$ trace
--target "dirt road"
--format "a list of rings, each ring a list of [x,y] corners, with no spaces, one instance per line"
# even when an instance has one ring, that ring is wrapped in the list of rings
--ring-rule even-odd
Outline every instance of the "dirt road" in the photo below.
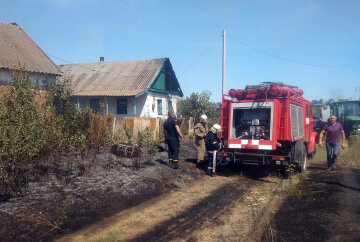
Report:
[[[294,175],[287,179],[280,179],[275,176],[257,177],[235,173],[229,174],[225,173],[215,177],[202,177],[193,181],[181,190],[174,191],[140,205],[124,211],[80,231],[63,237],[58,241],[360,241],[360,173],[359,169],[341,168],[332,172],[326,171],[322,159],[315,160],[306,174]]]
[[[78,232],[64,237],[59,241],[169,241],[173,240],[200,241],[211,241],[215,240],[234,241],[251,239],[256,240],[260,238],[281,201],[287,186],[295,186],[299,179],[297,176],[287,180],[282,180],[275,177],[267,177],[255,179],[246,177],[242,175],[231,174],[227,176],[206,177],[193,181],[187,188],[167,194],[136,207],[129,209],[103,221]]]

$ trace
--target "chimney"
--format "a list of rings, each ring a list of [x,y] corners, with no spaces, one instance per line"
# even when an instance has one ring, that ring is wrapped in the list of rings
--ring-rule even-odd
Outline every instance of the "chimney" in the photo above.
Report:
[[[104,62],[104,57],[100,57],[100,62]]]

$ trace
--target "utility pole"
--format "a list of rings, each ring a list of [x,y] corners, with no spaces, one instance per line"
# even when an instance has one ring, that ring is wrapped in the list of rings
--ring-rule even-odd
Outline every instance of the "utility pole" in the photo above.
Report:
[[[226,88],[226,30],[223,30],[223,54],[222,71],[222,94],[225,94]]]

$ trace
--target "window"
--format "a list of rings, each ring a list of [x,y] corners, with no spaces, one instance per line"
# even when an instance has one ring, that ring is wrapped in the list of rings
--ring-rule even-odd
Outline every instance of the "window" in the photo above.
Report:
[[[306,104],[306,118],[309,118],[309,104]]]
[[[99,113],[100,111],[100,98],[90,98],[90,107],[94,113]]]
[[[303,111],[302,107],[297,106],[293,105],[290,105],[291,109],[291,122],[292,138],[295,139],[299,138],[304,136],[304,132],[303,115]]]
[[[267,140],[271,139],[270,135],[271,113],[271,108],[263,108],[255,109],[242,108],[238,109],[233,109],[233,128],[235,132],[232,133],[232,138],[241,139],[263,139]]]
[[[170,99],[168,102],[168,112],[173,111],[172,101]]]
[[[117,114],[127,114],[127,98],[118,98],[117,101]]]
[[[160,99],[157,100],[157,105],[158,115],[162,115],[162,100]]]

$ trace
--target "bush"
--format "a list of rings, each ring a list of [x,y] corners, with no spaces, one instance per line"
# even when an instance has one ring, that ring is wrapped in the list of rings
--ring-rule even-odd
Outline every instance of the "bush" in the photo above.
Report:
[[[11,188],[19,187],[24,181],[26,177],[26,171],[28,168],[28,164],[31,159],[41,153],[47,141],[48,122],[45,118],[45,114],[41,112],[34,102],[36,91],[31,89],[32,85],[28,80],[28,73],[22,70],[12,72],[12,82],[0,103],[0,182]]]
[[[27,171],[30,169],[29,164],[34,158],[48,153],[54,151],[65,151],[67,152],[76,151],[85,152],[89,143],[89,136],[91,112],[89,109],[82,110],[78,110],[74,101],[71,97],[71,88],[69,80],[64,80],[51,87],[49,95],[43,95],[44,93],[37,90],[33,89],[34,85],[28,79],[28,73],[23,70],[17,70],[12,73],[12,83],[8,87],[0,102],[0,185],[5,185],[6,190],[18,188],[26,181]]]
[[[137,141],[137,145],[141,147],[145,147],[150,155],[155,155],[158,151],[159,140],[155,139],[152,131],[151,131],[148,127],[143,130],[138,132]]]
[[[72,94],[71,83],[67,78],[59,81],[53,86],[50,89],[49,102],[52,108],[54,115],[52,126],[53,128],[52,143],[54,149],[67,152],[74,151],[81,152],[83,153],[87,148],[89,139],[90,123],[92,113],[90,109],[77,109],[76,104],[71,96]]]

